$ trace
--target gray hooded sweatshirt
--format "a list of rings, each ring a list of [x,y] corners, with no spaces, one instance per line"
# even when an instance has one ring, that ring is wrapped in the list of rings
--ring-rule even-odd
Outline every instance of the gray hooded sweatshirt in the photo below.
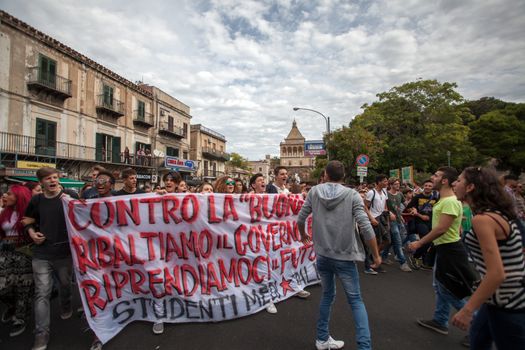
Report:
[[[314,249],[316,254],[333,259],[351,261],[363,261],[365,257],[364,249],[356,233],[356,221],[364,240],[369,240],[375,237],[373,229],[365,210],[363,202],[359,194],[354,190],[337,183],[330,182],[315,186],[310,190],[298,216],[298,224],[303,226],[309,214],[313,212],[313,221],[312,225]]]

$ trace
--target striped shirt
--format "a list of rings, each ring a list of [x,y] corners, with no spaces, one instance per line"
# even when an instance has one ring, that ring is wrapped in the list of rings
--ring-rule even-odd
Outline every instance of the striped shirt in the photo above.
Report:
[[[510,229],[510,233],[507,239],[497,241],[504,268],[505,275],[505,279],[495,292],[486,303],[506,309],[513,310],[525,310],[525,267],[522,240],[520,231],[514,219],[510,221],[501,213],[497,212],[500,215],[509,223]],[[466,233],[465,239],[465,243],[469,250],[471,257],[475,264],[476,268],[482,277],[486,274],[486,267],[477,237],[472,229]]]

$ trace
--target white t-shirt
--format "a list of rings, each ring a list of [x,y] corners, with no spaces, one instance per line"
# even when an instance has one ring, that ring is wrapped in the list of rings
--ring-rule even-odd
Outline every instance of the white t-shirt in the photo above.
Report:
[[[370,203],[370,211],[371,215],[375,218],[381,215],[385,209],[388,196],[386,189],[382,189],[381,191],[376,191],[378,190],[374,189],[368,192],[366,196],[366,200]],[[372,201],[373,198],[373,203]]]
[[[15,229],[15,225],[18,219],[18,216],[16,212],[13,212],[10,218],[2,223],[1,225],[6,237],[15,237],[19,235]]]
[[[288,194],[290,193],[288,189],[287,189],[285,185],[283,188],[282,188],[278,186],[274,183],[273,184],[273,185],[277,190],[279,194]]]

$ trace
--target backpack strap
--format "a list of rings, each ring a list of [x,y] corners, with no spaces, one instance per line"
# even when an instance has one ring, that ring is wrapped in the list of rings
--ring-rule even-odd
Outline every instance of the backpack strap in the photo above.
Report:
[[[376,192],[375,187],[373,190],[372,188],[373,194],[373,196],[370,202],[370,206],[369,209],[372,209],[373,207],[374,202],[376,194]]]

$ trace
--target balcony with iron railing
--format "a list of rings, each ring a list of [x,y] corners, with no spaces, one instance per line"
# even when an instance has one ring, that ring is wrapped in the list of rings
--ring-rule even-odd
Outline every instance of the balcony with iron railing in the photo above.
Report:
[[[146,112],[142,110],[134,110],[133,113],[133,121],[134,125],[149,128],[154,127],[153,114]]]
[[[64,100],[68,98],[72,97],[71,89],[72,81],[66,78],[48,72],[43,70],[39,67],[30,67],[29,70],[29,75],[27,83],[28,89],[39,92],[42,91],[53,95]]]
[[[51,140],[41,137],[33,137],[3,132],[0,132],[0,153],[7,154],[12,154],[29,156],[76,160],[107,163],[122,163],[136,166],[151,167],[164,160],[164,158],[159,158],[150,154],[142,155],[113,152],[109,150],[97,149],[94,147],[84,146]]]
[[[206,134],[222,141],[226,142],[226,137],[223,135],[215,131],[205,127],[200,124],[193,124],[195,125],[191,125],[191,130],[198,130]]]
[[[164,121],[160,123],[159,129],[159,133],[180,139],[184,138],[186,136],[183,128],[177,127],[165,121]]]
[[[203,157],[205,157],[221,161],[227,161],[230,159],[230,155],[228,153],[215,149],[208,147],[203,147],[202,149],[202,153]]]
[[[83,146],[74,144],[59,142],[41,137],[32,137],[4,132],[0,132],[0,152],[6,153],[41,156],[69,159],[90,160],[95,160],[96,151],[94,147]]]
[[[124,115],[124,103],[114,98],[110,98],[106,95],[102,94],[97,96],[96,106],[97,112],[101,112],[112,116],[117,118]]]

